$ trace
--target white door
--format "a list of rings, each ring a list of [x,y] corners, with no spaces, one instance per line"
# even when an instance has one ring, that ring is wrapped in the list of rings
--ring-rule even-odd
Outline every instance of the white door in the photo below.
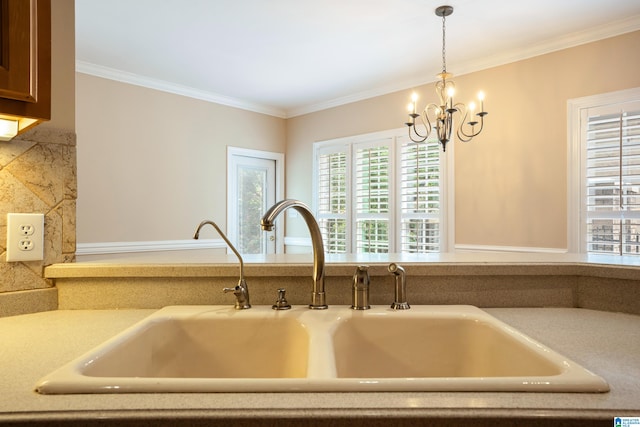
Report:
[[[265,211],[275,203],[280,195],[278,190],[282,179],[278,175],[283,166],[281,162],[282,154],[231,148],[228,153],[228,172],[229,178],[228,201],[228,227],[229,237],[236,246],[239,252],[243,254],[269,254],[281,252],[282,240],[280,236],[284,232],[276,227],[273,231],[267,232],[261,230],[260,220]]]

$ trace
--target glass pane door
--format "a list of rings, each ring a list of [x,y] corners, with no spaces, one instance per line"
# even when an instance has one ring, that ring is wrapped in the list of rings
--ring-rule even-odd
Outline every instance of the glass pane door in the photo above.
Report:
[[[245,254],[254,254],[275,253],[275,238],[273,232],[266,233],[260,229],[260,220],[263,214],[275,201],[274,194],[269,195],[269,183],[275,179],[275,166],[272,160],[246,158],[244,162],[238,165],[237,171],[238,235],[238,250]]]
[[[284,156],[282,154],[228,147],[228,155],[227,226],[230,239],[241,254],[270,254],[283,251],[284,234],[281,225],[282,221],[278,222],[273,231],[266,232],[261,229],[260,222],[262,216],[268,208],[275,204],[277,197],[282,197],[283,167]]]

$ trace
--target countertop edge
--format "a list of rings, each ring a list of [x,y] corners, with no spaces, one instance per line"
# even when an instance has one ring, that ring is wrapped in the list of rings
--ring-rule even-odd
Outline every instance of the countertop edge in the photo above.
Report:
[[[604,277],[637,279],[640,271],[640,265],[600,263],[591,261],[545,261],[541,262],[529,261],[475,261],[453,262],[431,261],[406,261],[401,263],[408,273],[415,276],[468,275],[589,275]],[[55,264],[45,267],[44,277],[48,279],[81,278],[135,277],[189,277],[234,276],[238,274],[238,263],[217,260],[209,263],[73,263]],[[258,276],[269,277],[285,275],[294,276],[308,276],[313,261],[294,263],[271,263],[267,262],[245,263],[244,268],[246,277],[254,277]],[[363,263],[355,261],[338,263],[326,262],[325,267],[325,276],[352,275],[354,267]],[[371,275],[386,275],[388,262],[375,261],[367,263]]]
[[[227,423],[250,421],[252,426],[273,426],[274,421],[282,425],[300,425],[301,421],[305,425],[325,425],[330,420],[332,426],[359,426],[358,421],[365,422],[368,427],[373,420],[392,422],[394,426],[415,426],[415,421],[430,421],[430,426],[439,425],[438,421],[449,426],[455,420],[462,422],[472,422],[475,427],[490,426],[502,426],[501,422],[505,422],[512,426],[515,421],[522,427],[532,426],[562,425],[570,420],[580,420],[580,423],[609,421],[620,415],[620,411],[600,410],[527,409],[518,409],[518,413],[514,416],[513,409],[486,409],[470,408],[436,409],[414,408],[381,408],[376,409],[364,408],[354,408],[280,409],[276,410],[247,408],[242,410],[209,409],[125,410],[124,409],[68,411],[49,411],[25,413],[0,413],[0,424],[30,424],[35,422],[58,423],[69,425],[74,422],[107,421],[108,425],[137,425],[141,422],[153,422],[153,425],[192,426],[194,421],[203,422],[221,422]]]

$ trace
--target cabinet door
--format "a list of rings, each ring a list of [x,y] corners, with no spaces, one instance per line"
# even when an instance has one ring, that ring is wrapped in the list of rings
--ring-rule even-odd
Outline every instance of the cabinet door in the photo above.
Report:
[[[0,21],[1,25],[0,38],[0,97],[30,102],[37,102],[36,84],[37,72],[37,59],[29,41],[37,38],[37,25],[35,9],[32,0],[0,0]]]
[[[0,0],[0,115],[4,114],[37,119],[50,119],[51,50],[51,33],[50,0]]]

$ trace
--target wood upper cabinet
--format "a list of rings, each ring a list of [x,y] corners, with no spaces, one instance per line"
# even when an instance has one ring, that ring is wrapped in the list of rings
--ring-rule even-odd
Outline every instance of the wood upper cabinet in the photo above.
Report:
[[[20,124],[20,132],[40,122],[51,118],[51,0],[0,0],[0,118],[18,120]]]

